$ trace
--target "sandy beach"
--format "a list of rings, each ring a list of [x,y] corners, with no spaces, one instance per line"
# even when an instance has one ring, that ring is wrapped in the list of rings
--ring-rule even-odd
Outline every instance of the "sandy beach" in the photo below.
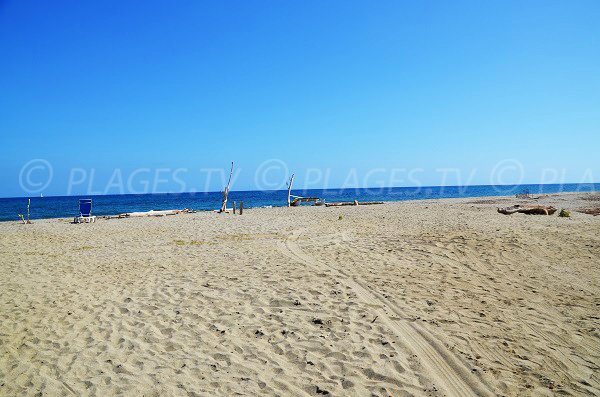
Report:
[[[538,200],[519,200],[513,197],[400,202],[381,205],[332,208],[316,207],[247,209],[242,216],[206,212],[154,218],[100,219],[95,223],[74,225],[67,219],[40,220],[31,225],[0,222],[0,396],[234,396],[445,396],[600,395],[600,217],[571,211],[571,217],[497,214],[496,207],[529,202],[570,209],[600,207],[600,194],[554,194]]]

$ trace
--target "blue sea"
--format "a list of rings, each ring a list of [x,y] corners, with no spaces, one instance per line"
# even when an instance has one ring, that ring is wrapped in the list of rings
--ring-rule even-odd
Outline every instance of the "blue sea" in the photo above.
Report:
[[[223,193],[217,192],[208,193],[181,193],[77,196],[31,197],[30,215],[32,219],[72,217],[78,215],[78,199],[83,198],[93,198],[93,216],[112,215],[127,212],[186,208],[199,211],[219,209]],[[392,201],[489,196],[504,196],[527,192],[534,195],[564,192],[588,192],[600,190],[600,184],[537,184],[492,186],[488,185],[468,186],[397,187],[393,188],[330,189],[324,190],[319,189],[293,190],[292,194],[305,197],[319,197],[328,202],[345,201]],[[243,201],[245,208],[287,205],[287,191],[231,191],[228,203]],[[18,214],[26,214],[27,198],[0,198],[0,221],[19,221]]]

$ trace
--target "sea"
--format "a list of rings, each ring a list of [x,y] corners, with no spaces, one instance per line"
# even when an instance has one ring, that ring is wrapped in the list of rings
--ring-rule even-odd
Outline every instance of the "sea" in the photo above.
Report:
[[[532,184],[495,186],[491,185],[413,187],[329,189],[292,190],[293,195],[305,197],[319,197],[327,202],[350,201],[393,201],[494,196],[509,196],[524,193],[536,195],[564,192],[592,192],[599,191],[600,183],[587,183],[585,184]],[[93,215],[99,216],[141,211],[177,209],[187,208],[191,210],[204,211],[216,210],[221,206],[222,192],[211,192],[201,193],[186,193],[135,194],[111,195],[31,197],[30,211],[30,219],[57,218],[73,217],[79,214],[78,199],[90,197],[93,201]],[[242,202],[246,208],[287,206],[287,190],[276,191],[233,191],[229,192],[228,208],[233,201]],[[19,198],[0,198],[0,221],[18,221],[20,213],[26,217],[28,197]]]

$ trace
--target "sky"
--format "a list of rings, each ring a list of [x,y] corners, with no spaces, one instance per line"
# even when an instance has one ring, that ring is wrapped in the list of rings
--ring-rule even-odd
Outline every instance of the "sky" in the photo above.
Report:
[[[600,182],[600,1],[540,1],[238,1],[216,2],[104,1],[100,2],[0,0],[0,197],[90,193],[101,194],[222,190],[232,161],[236,161],[232,190],[283,188],[291,172],[296,174],[294,184],[303,188],[524,183]]]

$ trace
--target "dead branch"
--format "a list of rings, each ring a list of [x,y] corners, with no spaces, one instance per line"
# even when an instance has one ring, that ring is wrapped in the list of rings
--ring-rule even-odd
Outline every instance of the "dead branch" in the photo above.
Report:
[[[524,206],[518,205],[514,205],[514,206],[502,208],[497,208],[498,212],[503,214],[508,215],[515,213],[523,213],[531,215],[551,215],[555,213],[557,209],[551,206],[530,206],[528,205]]]
[[[290,196],[291,198],[291,193],[292,185],[294,177],[294,174],[292,174],[292,175],[289,182],[288,189],[288,194],[287,199],[288,207],[292,206],[291,205],[291,201]]]
[[[228,182],[223,193],[223,196],[221,208],[220,207],[219,213],[225,212],[226,210],[226,206],[229,190],[230,185],[234,166],[234,162],[231,163],[231,168]]]

